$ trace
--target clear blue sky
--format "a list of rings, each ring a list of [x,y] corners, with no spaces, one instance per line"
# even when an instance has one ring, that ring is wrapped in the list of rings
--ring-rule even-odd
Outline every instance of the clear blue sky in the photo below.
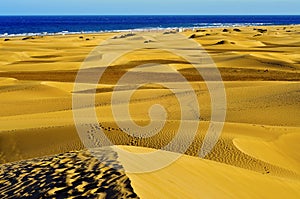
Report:
[[[0,15],[107,15],[150,14],[196,14],[200,15],[215,14],[283,14],[300,15],[300,0],[2,0],[0,7]]]

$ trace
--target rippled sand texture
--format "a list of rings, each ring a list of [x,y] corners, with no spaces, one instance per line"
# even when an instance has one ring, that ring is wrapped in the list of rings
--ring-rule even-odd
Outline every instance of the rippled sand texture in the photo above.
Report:
[[[101,149],[94,152],[94,156],[86,151],[70,152],[62,154],[40,158],[5,164],[0,166],[0,197],[3,198],[76,198],[138,198],[130,184],[130,180],[126,175],[122,167],[117,160],[117,154],[110,150]]]
[[[227,99],[227,112],[223,131],[216,145],[204,160],[197,158],[211,119],[211,99],[206,84],[193,67],[181,57],[161,49],[151,48],[152,43],[159,42],[161,37],[169,38],[171,43],[184,47],[185,42],[175,40],[177,33],[172,34],[141,32],[131,36],[114,38],[114,45],[108,43],[106,52],[98,58],[108,56],[117,51],[118,47],[124,48],[124,43],[136,40],[136,47],[144,48],[127,54],[116,60],[108,67],[96,88],[91,90],[81,90],[77,95],[91,95],[95,92],[95,101],[98,124],[88,124],[88,135],[102,128],[107,137],[116,145],[126,145],[130,150],[139,151],[141,147],[159,149],[169,143],[176,134],[181,122],[181,108],[190,111],[189,107],[180,107],[175,95],[167,88],[159,85],[159,81],[144,85],[134,92],[131,98],[129,106],[131,117],[138,125],[146,125],[150,122],[147,110],[154,104],[160,104],[165,108],[168,118],[162,130],[151,138],[133,137],[124,133],[124,129],[116,124],[111,109],[111,97],[116,84],[123,75],[130,70],[140,78],[152,76],[168,81],[168,85],[178,91],[186,100],[190,99],[190,93],[181,91],[182,82],[174,81],[174,73],[180,72],[190,83],[195,92],[199,102],[200,114],[189,114],[187,120],[192,126],[186,128],[185,136],[189,137],[193,124],[200,121],[195,139],[182,158],[177,162],[166,168],[152,173],[138,174],[126,173],[131,181],[126,192],[130,195],[130,185],[139,197],[146,198],[300,198],[300,144],[300,73],[300,26],[276,26],[264,27],[218,28],[182,32],[191,41],[196,41],[207,51],[220,71],[224,82]],[[24,164],[39,168],[44,177],[45,168],[56,166],[53,162],[67,161],[76,168],[81,165],[77,160],[79,154],[86,153],[68,151],[81,151],[84,147],[76,131],[72,110],[72,90],[78,69],[89,53],[104,40],[115,36],[114,32],[109,34],[35,37],[28,39],[12,38],[8,41],[0,41],[0,150],[1,174],[8,173],[0,188],[0,194],[7,194],[11,190],[26,190],[26,176],[39,175],[32,170],[25,175],[18,186],[3,185],[9,181],[21,179],[8,175],[11,170],[23,170]],[[132,69],[140,64],[155,63],[170,65],[174,71],[159,69],[149,65],[143,73],[138,69]],[[98,73],[104,69],[96,66],[85,70],[87,75]],[[119,85],[121,97],[132,91],[124,85]],[[89,174],[96,177],[106,170],[99,161],[100,170]],[[87,193],[95,188],[82,185],[82,192]],[[65,183],[63,177],[69,175],[62,172],[62,178],[52,183]],[[55,188],[46,183],[43,190],[49,191]],[[49,157],[36,160],[24,160],[49,155]],[[161,151],[163,159],[171,153]],[[60,178],[60,172],[49,176]],[[94,165],[88,160],[85,165]],[[98,57],[93,57],[86,61],[92,61]],[[120,101],[120,107],[125,104]],[[124,124],[130,121],[122,120]],[[98,190],[103,194],[108,192]],[[46,180],[50,178],[41,177]]]

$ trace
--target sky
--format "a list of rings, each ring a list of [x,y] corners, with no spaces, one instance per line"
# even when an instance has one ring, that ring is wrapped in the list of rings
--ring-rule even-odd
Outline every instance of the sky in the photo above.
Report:
[[[0,15],[169,15],[173,14],[182,15],[249,15],[253,14],[276,15],[300,15],[300,0],[2,0],[0,8]]]

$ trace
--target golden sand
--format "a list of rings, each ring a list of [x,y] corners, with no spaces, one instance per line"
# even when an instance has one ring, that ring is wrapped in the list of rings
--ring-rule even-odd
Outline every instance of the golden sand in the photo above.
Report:
[[[199,128],[195,139],[183,157],[168,167],[153,173],[141,174],[126,174],[130,177],[134,191],[142,198],[300,198],[300,158],[299,154],[300,130],[300,53],[300,26],[275,27],[241,27],[239,33],[229,27],[227,32],[220,28],[184,32],[183,34],[198,42],[210,55],[218,67],[225,85],[227,98],[227,115],[222,135],[213,150],[204,160],[197,157],[210,121],[211,113],[211,100],[205,82],[199,77],[194,75],[195,69],[179,57],[160,50],[146,49],[130,53],[114,62],[112,67],[107,70],[96,91],[96,109],[99,122],[109,138],[117,145],[130,145],[133,150],[141,150],[136,146],[160,149],[172,139],[180,123],[180,109],[175,96],[167,89],[157,84],[149,84],[142,87],[132,95],[130,106],[131,114],[135,122],[142,125],[149,123],[148,110],[152,105],[158,103],[164,106],[168,114],[168,119],[162,131],[151,138],[133,138],[125,134],[117,125],[112,116],[110,102],[115,83],[128,69],[140,64],[151,62],[168,64],[185,76],[197,93],[201,112]],[[85,35],[81,38],[77,35],[34,37],[28,40],[16,37],[6,41],[0,41],[0,163],[6,163],[83,149],[83,145],[77,134],[72,115],[72,91],[77,72],[87,55],[103,40],[113,37],[114,33],[105,34]],[[143,33],[137,33],[136,40],[152,40],[156,38],[147,36],[143,37]],[[158,75],[154,68],[149,67],[144,75]],[[129,38],[119,39],[120,44]],[[268,29],[262,33],[260,29]],[[173,82],[178,86],[180,82]],[[92,92],[87,90],[83,94]]]

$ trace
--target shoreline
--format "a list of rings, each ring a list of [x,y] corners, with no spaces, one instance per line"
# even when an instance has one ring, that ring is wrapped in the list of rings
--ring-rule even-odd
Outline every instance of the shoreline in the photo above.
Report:
[[[96,31],[90,31],[74,32],[64,31],[53,33],[44,32],[42,33],[23,33],[11,34],[3,33],[5,34],[0,34],[0,38],[13,38],[24,37],[43,36],[60,36],[81,35],[94,35],[110,33],[117,33],[138,32],[159,32],[168,31],[187,32],[191,31],[193,32],[199,29],[209,30],[213,29],[230,28],[239,28],[260,27],[276,27],[280,28],[287,27],[296,27],[300,26],[300,24],[277,25],[271,24],[270,25],[266,24],[262,24],[260,25],[244,25],[238,26],[240,25],[224,26],[213,26],[201,27],[203,26],[195,27],[178,27],[158,28],[154,28],[134,29],[118,30]]]

